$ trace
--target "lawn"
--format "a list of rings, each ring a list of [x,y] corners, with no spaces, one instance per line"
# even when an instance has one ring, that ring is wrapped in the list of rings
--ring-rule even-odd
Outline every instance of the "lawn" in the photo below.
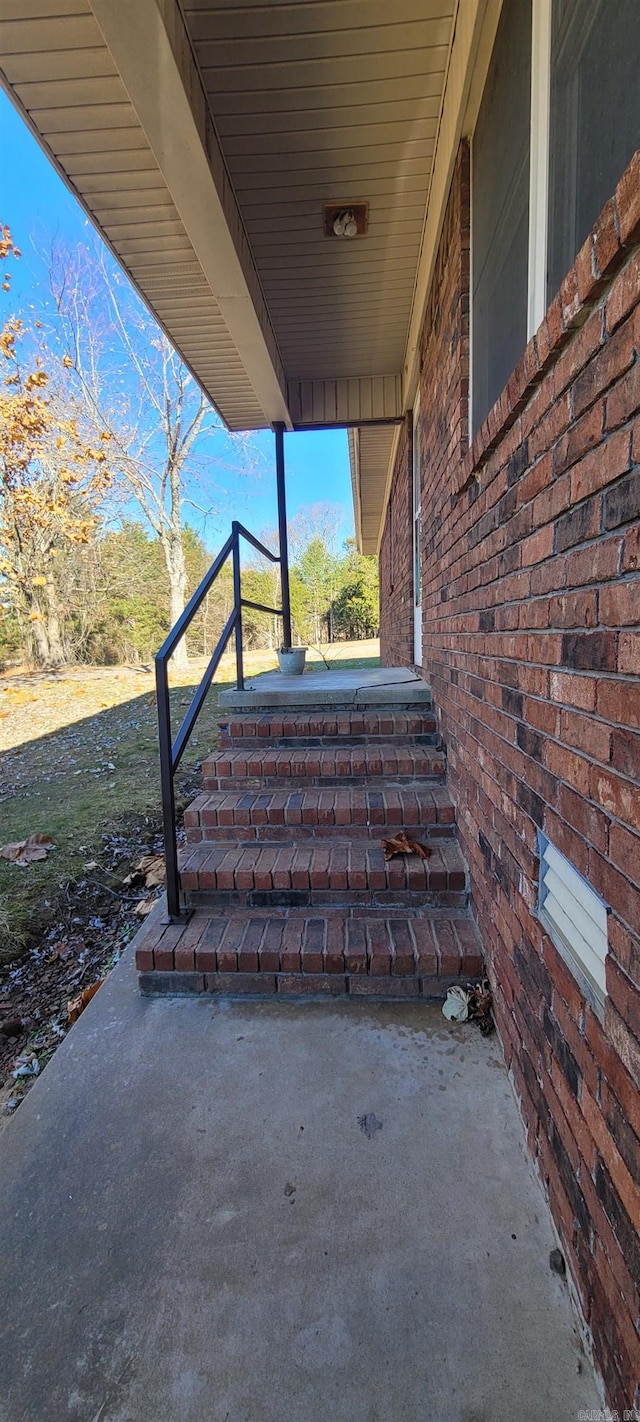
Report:
[[[54,915],[61,888],[67,902],[72,901],[75,885],[85,886],[87,864],[97,864],[90,872],[113,893],[118,889],[118,876],[102,873],[101,859],[106,848],[119,836],[142,853],[157,841],[160,823],[154,668],[121,666],[110,668],[74,667],[59,673],[0,677],[0,749],[3,753],[0,781],[0,845],[36,833],[51,835],[55,846],[46,860],[23,869],[0,859],[0,961],[14,956],[22,940],[32,942]],[[235,683],[235,659],[230,655],[223,660],[178,773],[176,786],[181,807],[197,792],[199,761],[217,742],[218,691]],[[336,644],[308,654],[309,663],[353,667],[378,665],[378,642]],[[184,674],[170,676],[174,732],[207,665],[195,660]],[[245,674],[249,676],[276,666],[273,653],[247,652]]]

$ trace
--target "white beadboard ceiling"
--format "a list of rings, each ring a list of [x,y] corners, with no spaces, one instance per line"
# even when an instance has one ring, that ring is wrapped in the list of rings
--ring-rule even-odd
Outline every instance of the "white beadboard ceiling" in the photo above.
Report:
[[[402,416],[402,375],[457,0],[298,0],[269,4],[256,0],[102,0],[0,0],[0,63],[4,84],[230,427],[250,429],[284,419],[287,424],[336,424]],[[323,236],[323,205],[342,202],[369,203],[368,233],[350,241]],[[389,430],[361,444],[360,478],[370,482],[371,529],[378,515]]]
[[[244,221],[289,381],[392,375],[402,367],[452,24],[453,0],[337,0],[315,0],[270,4],[201,0],[183,0],[187,26]],[[323,237],[322,203],[368,201],[369,233],[351,241]]]

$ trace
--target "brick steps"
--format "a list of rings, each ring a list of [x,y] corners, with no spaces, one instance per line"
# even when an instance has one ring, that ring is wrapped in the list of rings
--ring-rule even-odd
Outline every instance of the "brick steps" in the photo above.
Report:
[[[346,994],[382,998],[443,998],[448,987],[482,972],[481,948],[468,912],[468,873],[458,845],[455,810],[445,782],[446,759],[436,747],[436,725],[427,688],[426,699],[412,706],[400,701],[366,707],[277,706],[230,712],[220,723],[220,748],[202,761],[203,790],[185,813],[185,844],[180,855],[181,884],[190,917],[178,923],[151,923],[135,952],[143,991],[305,996]],[[381,841],[402,829],[430,846],[430,857],[401,856],[385,862]]]
[[[411,745],[399,746],[384,741],[378,745],[289,749],[256,748],[249,751],[227,750],[215,753],[202,761],[203,788],[208,791],[237,789],[239,780],[243,781],[246,789],[283,788],[293,785],[344,785],[345,780],[357,786],[376,779],[399,784],[409,784],[417,781],[442,780],[446,764],[443,754],[433,748]]]
[[[437,727],[432,710],[411,712],[387,711],[357,711],[352,709],[340,712],[281,714],[249,714],[234,713],[231,718],[219,722],[221,748],[233,747],[240,749],[249,744],[253,747],[276,748],[289,748],[295,744],[313,746],[339,744],[358,744],[364,740],[388,741],[391,737],[396,744],[419,743],[434,743]]]
[[[334,911],[313,915],[295,910],[259,914],[237,910],[222,915],[197,910],[187,922],[175,925],[160,921],[150,924],[144,942],[137,948],[136,961],[143,991],[214,992],[260,995],[290,995],[346,994],[354,996],[443,998],[450,983],[477,975],[482,969],[482,952],[475,929],[468,916],[436,913],[412,918],[357,910]]]
[[[297,895],[286,903],[326,904],[352,902],[375,904],[403,901],[409,909],[429,901],[458,904],[464,901],[467,883],[466,869],[456,841],[443,841],[433,846],[430,857],[424,862],[416,856],[401,856],[385,862],[381,844],[344,838],[327,845],[294,842],[247,846],[237,842],[212,844],[208,841],[186,849],[181,858],[181,880],[190,902],[198,902],[205,893],[210,904],[221,903],[227,895],[230,902],[263,905],[278,901],[281,894]]]
[[[230,827],[235,827],[243,841],[290,838],[294,826],[296,839],[335,837],[336,831],[351,838],[379,838],[401,828],[415,831],[416,837],[423,839],[450,837],[455,833],[455,810],[446,786],[437,785],[391,786],[386,784],[381,788],[304,788],[300,790],[239,790],[200,795],[185,813],[184,822],[188,843],[229,838]]]

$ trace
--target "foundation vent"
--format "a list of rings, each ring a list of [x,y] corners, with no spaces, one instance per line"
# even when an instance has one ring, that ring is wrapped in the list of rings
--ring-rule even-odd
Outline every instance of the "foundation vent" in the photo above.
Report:
[[[539,917],[561,955],[580,983],[589,1001],[602,1017],[606,988],[605,962],[608,948],[608,917],[609,907],[571,863],[540,831],[538,835],[540,867],[538,911]]]

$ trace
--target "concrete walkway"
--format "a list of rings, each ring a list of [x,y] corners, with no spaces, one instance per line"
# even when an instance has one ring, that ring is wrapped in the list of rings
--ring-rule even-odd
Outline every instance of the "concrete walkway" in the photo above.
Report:
[[[544,1199],[524,1157],[520,1123],[495,1039],[485,1042],[472,1027],[448,1027],[437,1008],[316,1003],[282,1005],[140,998],[129,951],[53,1059],[0,1140],[0,1186],[3,1204],[0,1293],[0,1417],[3,1422],[458,1422],[575,1422],[579,1409],[598,1406],[593,1377],[578,1348],[566,1287],[549,1271],[548,1254],[554,1243]]]

